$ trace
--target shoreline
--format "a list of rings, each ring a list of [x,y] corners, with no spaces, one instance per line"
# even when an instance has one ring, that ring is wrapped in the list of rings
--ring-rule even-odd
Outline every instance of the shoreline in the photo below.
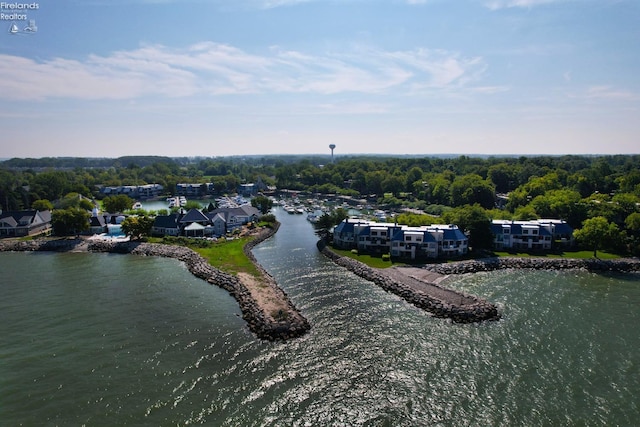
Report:
[[[278,229],[279,223],[275,228],[261,231],[254,240],[246,244],[243,250],[261,273],[262,277],[258,278],[248,275],[233,276],[214,267],[199,254],[187,247],[135,241],[117,242],[103,240],[67,239],[56,240],[0,241],[0,251],[21,251],[82,252],[128,254],[143,256],[154,256],[172,258],[184,263],[191,274],[211,284],[226,290],[238,303],[242,313],[242,317],[247,323],[249,330],[261,339],[271,341],[284,341],[302,336],[310,330],[310,324],[295,307],[286,294],[277,284],[274,278],[268,274],[251,253],[251,249],[274,234]],[[273,312],[274,307],[279,310]]]
[[[499,320],[501,316],[495,305],[479,297],[446,288],[438,284],[425,282],[405,274],[393,274],[380,269],[374,269],[354,259],[337,254],[330,249],[323,240],[318,240],[317,246],[321,253],[337,264],[346,268],[355,274],[377,285],[388,292],[394,293],[413,305],[430,313],[435,317],[442,318],[449,318],[456,323],[474,323],[489,320]]]
[[[372,268],[354,259],[334,253],[324,241],[320,240],[316,243],[320,252],[337,264],[346,268],[355,274],[379,286],[386,291],[394,293],[414,305],[431,313],[436,317],[450,318],[457,323],[469,323],[490,320],[499,320],[501,316],[495,305],[481,298],[444,287],[440,283],[449,276],[506,269],[565,270],[578,270],[599,273],[611,272],[620,273],[640,273],[640,259],[630,258],[614,260],[545,258],[499,258],[495,257],[435,264],[423,264],[418,267],[391,267],[383,269]]]
[[[593,258],[586,259],[564,258],[551,258],[533,257],[527,258],[505,257],[490,257],[478,259],[436,264],[424,264],[419,268],[435,273],[445,275],[454,275],[506,269],[564,270],[582,270],[596,273],[601,272],[610,272],[627,273],[640,272],[640,259],[627,258],[612,260],[601,260]]]

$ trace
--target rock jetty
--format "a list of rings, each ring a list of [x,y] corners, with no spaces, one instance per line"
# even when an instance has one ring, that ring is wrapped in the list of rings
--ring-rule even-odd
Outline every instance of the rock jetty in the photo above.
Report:
[[[471,273],[504,269],[524,269],[547,270],[581,270],[593,272],[640,272],[640,260],[635,259],[600,260],[595,258],[585,259],[543,258],[536,258],[493,257],[480,259],[462,261],[453,263],[431,264],[424,265],[423,268],[436,273],[447,275]]]
[[[337,264],[346,268],[361,277],[376,284],[386,291],[396,294],[415,306],[431,313],[436,317],[452,319],[455,323],[470,323],[488,320],[496,320],[500,318],[497,307],[489,302],[475,296],[445,288],[437,284],[421,282],[407,276],[401,278],[383,273],[351,258],[341,256],[330,250],[321,239],[317,244],[319,250]]]
[[[266,304],[256,299],[245,283],[238,277],[226,273],[211,266],[207,260],[189,248],[178,246],[137,242],[117,242],[105,240],[83,240],[77,239],[58,240],[0,241],[0,251],[81,251],[115,253],[174,258],[184,263],[189,271],[195,276],[224,289],[238,301],[243,317],[251,331],[259,338],[272,341],[277,340],[287,340],[304,335],[310,328],[308,321],[300,314],[283,290],[277,286],[275,280],[255,261],[250,249],[272,235],[278,228],[262,232],[245,247],[245,252],[262,272],[264,280],[259,280],[259,285],[271,287],[270,294],[278,299],[278,307],[284,307],[276,313],[270,313]]]

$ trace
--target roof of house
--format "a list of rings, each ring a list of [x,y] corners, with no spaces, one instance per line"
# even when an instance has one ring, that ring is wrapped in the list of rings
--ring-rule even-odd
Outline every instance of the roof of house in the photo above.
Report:
[[[215,213],[217,214],[210,216],[211,215],[207,215],[212,223],[216,223],[215,222],[220,220],[224,222],[226,222],[225,216],[220,213]]]
[[[21,211],[7,211],[0,213],[0,221],[3,222],[9,226],[15,227],[22,223],[23,224],[29,224],[33,223],[37,216],[44,222],[49,222],[51,219],[51,211],[25,210]]]
[[[420,231],[416,230],[398,229],[393,235],[391,241],[404,241],[405,235],[421,235],[423,238],[423,242],[435,242],[436,240],[434,236],[430,232],[426,230]]]
[[[159,215],[155,217],[153,227],[160,228],[178,228],[178,214],[174,213],[169,215]]]
[[[209,219],[213,219],[217,214],[221,214],[226,221],[231,216],[247,216],[247,217],[260,215],[260,211],[256,208],[252,206],[248,205],[241,205],[243,206],[235,207],[219,208],[212,211],[206,214]]]
[[[460,229],[456,228],[451,228],[447,229],[444,229],[444,236],[443,234],[444,239],[449,240],[468,240],[468,239]]]
[[[192,222],[183,229],[189,231],[199,230],[203,230],[205,227],[205,226],[196,222]]]
[[[191,209],[178,221],[181,223],[206,222],[205,223],[209,221],[209,218],[199,210],[194,208],[195,209]]]
[[[91,216],[89,219],[90,227],[104,227],[106,224],[105,218],[102,216]]]

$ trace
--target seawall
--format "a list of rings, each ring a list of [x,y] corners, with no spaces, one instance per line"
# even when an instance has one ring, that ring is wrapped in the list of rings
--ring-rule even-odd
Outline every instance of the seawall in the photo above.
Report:
[[[455,323],[470,323],[488,320],[496,320],[500,318],[497,308],[494,304],[475,296],[444,288],[435,284],[429,284],[433,291],[429,292],[423,285],[420,290],[411,285],[410,281],[402,282],[383,274],[376,270],[352,258],[340,256],[327,247],[324,241],[320,240],[317,244],[319,250],[337,264],[346,268],[361,277],[376,284],[386,291],[396,294],[415,306],[431,313],[436,317],[452,319]]]
[[[265,280],[259,283],[272,287],[279,300],[280,305],[287,307],[279,318],[275,320],[253,296],[245,284],[237,277],[226,273],[210,265],[208,261],[194,251],[187,247],[139,242],[117,242],[102,240],[70,240],[0,241],[0,251],[56,251],[60,252],[80,250],[99,253],[115,253],[174,258],[184,263],[189,271],[195,276],[228,291],[238,302],[243,318],[252,332],[261,339],[270,340],[287,340],[304,335],[310,328],[308,321],[300,314],[283,290],[278,287],[274,279],[258,264],[250,251],[254,246],[268,238],[277,231],[277,227],[272,230],[264,231],[255,239],[245,246],[245,251],[263,274]]]
[[[432,264],[425,264],[422,268],[437,273],[447,275],[472,273],[484,271],[490,271],[504,269],[524,269],[547,270],[583,270],[593,272],[619,272],[623,273],[636,272],[640,272],[640,260],[636,259],[618,259],[614,260],[582,259],[547,258],[525,258],[493,257],[480,259],[461,261],[452,263]]]

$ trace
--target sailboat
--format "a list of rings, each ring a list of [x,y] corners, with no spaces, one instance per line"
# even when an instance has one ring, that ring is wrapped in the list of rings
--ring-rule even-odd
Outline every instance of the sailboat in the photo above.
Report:
[[[9,29],[9,33],[11,34],[15,34],[19,32],[19,30],[18,26],[14,23],[13,22]]]

